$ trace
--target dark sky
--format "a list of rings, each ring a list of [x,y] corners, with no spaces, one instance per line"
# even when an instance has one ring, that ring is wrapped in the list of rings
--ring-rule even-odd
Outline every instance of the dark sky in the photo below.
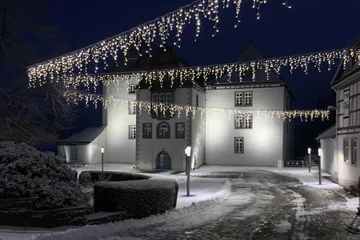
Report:
[[[276,57],[348,47],[360,34],[360,29],[356,27],[360,14],[360,0],[289,0],[293,6],[292,10],[282,6],[282,0],[269,0],[267,5],[262,6],[261,19],[256,21],[256,11],[252,8],[252,0],[244,0],[241,11],[241,18],[242,22],[235,30],[235,6],[221,11],[219,27],[220,31],[215,38],[212,38],[212,26],[210,22],[202,22],[202,31],[198,41],[194,43],[195,25],[186,25],[181,49],[177,52],[192,65],[200,65],[233,62],[241,52],[246,43],[252,38],[256,43],[265,57]],[[122,32],[167,13],[193,1],[190,0],[133,0],[129,1],[121,0],[62,0],[49,3],[49,19],[48,24],[57,28],[58,34],[54,52],[49,52],[48,57],[53,56],[60,52],[69,52]],[[312,71],[306,76],[301,70],[291,76],[284,70],[281,74],[290,84],[297,100],[294,107],[298,109],[311,109],[319,106],[319,101],[327,101],[330,92],[329,87],[334,71],[329,72],[324,68],[323,72]]]

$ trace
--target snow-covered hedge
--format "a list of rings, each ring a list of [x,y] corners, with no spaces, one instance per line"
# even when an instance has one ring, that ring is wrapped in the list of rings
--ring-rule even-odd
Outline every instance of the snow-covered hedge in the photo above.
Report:
[[[0,198],[4,199],[9,198],[19,198],[30,197],[34,199],[33,206],[34,210],[52,209],[77,206],[84,203],[84,196],[80,189],[76,183],[76,173],[66,166],[63,160],[52,153],[39,152],[34,148],[23,143],[17,144],[10,142],[0,142]]]
[[[151,177],[146,175],[121,172],[113,172],[103,171],[105,172],[99,171],[82,171],[79,176],[79,183],[81,184],[85,184],[89,183],[89,180],[94,183],[94,182],[103,181],[120,181],[139,180],[143,180],[148,179]]]
[[[111,181],[107,182],[99,182],[94,185],[94,206],[95,212],[99,211],[108,212],[116,212],[125,211],[127,218],[132,218],[136,219],[143,218],[156,214],[163,213],[176,207],[176,203],[178,187],[178,183],[174,180],[170,179],[152,179],[148,180],[142,180],[114,182]]]

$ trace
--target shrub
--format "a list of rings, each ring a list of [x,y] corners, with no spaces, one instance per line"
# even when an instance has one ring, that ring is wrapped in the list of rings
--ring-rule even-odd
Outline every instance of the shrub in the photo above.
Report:
[[[82,171],[79,177],[80,184],[81,183],[80,179],[82,179],[86,177],[82,175],[87,175],[88,177],[90,173],[90,178],[93,183],[95,182],[102,181],[120,181],[139,180],[143,180],[148,179],[151,177],[145,175],[128,173],[124,172],[111,172],[103,171],[105,172],[99,171]]]
[[[34,209],[38,210],[43,209],[51,209],[76,206],[84,203],[84,196],[80,189],[77,185],[74,177],[76,173],[66,166],[62,159],[53,154],[40,152],[24,143],[18,144],[11,142],[0,142],[0,198],[15,198],[30,197],[34,199]]]
[[[176,207],[177,189],[178,185],[174,183],[174,180],[163,179],[127,181],[119,182],[99,182],[94,185],[94,206],[95,212],[101,211],[108,212],[115,212],[126,211],[127,218],[135,218],[135,219],[147,217],[151,215],[163,213]]]
[[[91,176],[92,175],[88,172],[81,172],[79,176],[79,184],[84,185],[88,185],[92,183]]]

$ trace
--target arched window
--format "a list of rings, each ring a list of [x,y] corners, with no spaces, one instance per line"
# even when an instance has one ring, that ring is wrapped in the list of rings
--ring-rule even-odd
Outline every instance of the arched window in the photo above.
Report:
[[[170,125],[166,122],[160,122],[157,126],[157,138],[170,138]]]

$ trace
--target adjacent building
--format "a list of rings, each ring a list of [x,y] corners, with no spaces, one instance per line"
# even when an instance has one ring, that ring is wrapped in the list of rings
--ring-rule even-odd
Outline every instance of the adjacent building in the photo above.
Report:
[[[336,124],[320,135],[317,139],[320,141],[323,154],[322,159],[322,169],[330,173],[335,181],[341,185],[348,187],[353,185],[357,186],[360,175],[359,152],[360,126],[360,66],[358,60],[349,58],[351,59],[341,62],[331,84],[332,89],[336,92],[336,106],[331,106],[330,109],[336,111]],[[360,47],[360,37],[348,48],[351,49],[356,49]]]

